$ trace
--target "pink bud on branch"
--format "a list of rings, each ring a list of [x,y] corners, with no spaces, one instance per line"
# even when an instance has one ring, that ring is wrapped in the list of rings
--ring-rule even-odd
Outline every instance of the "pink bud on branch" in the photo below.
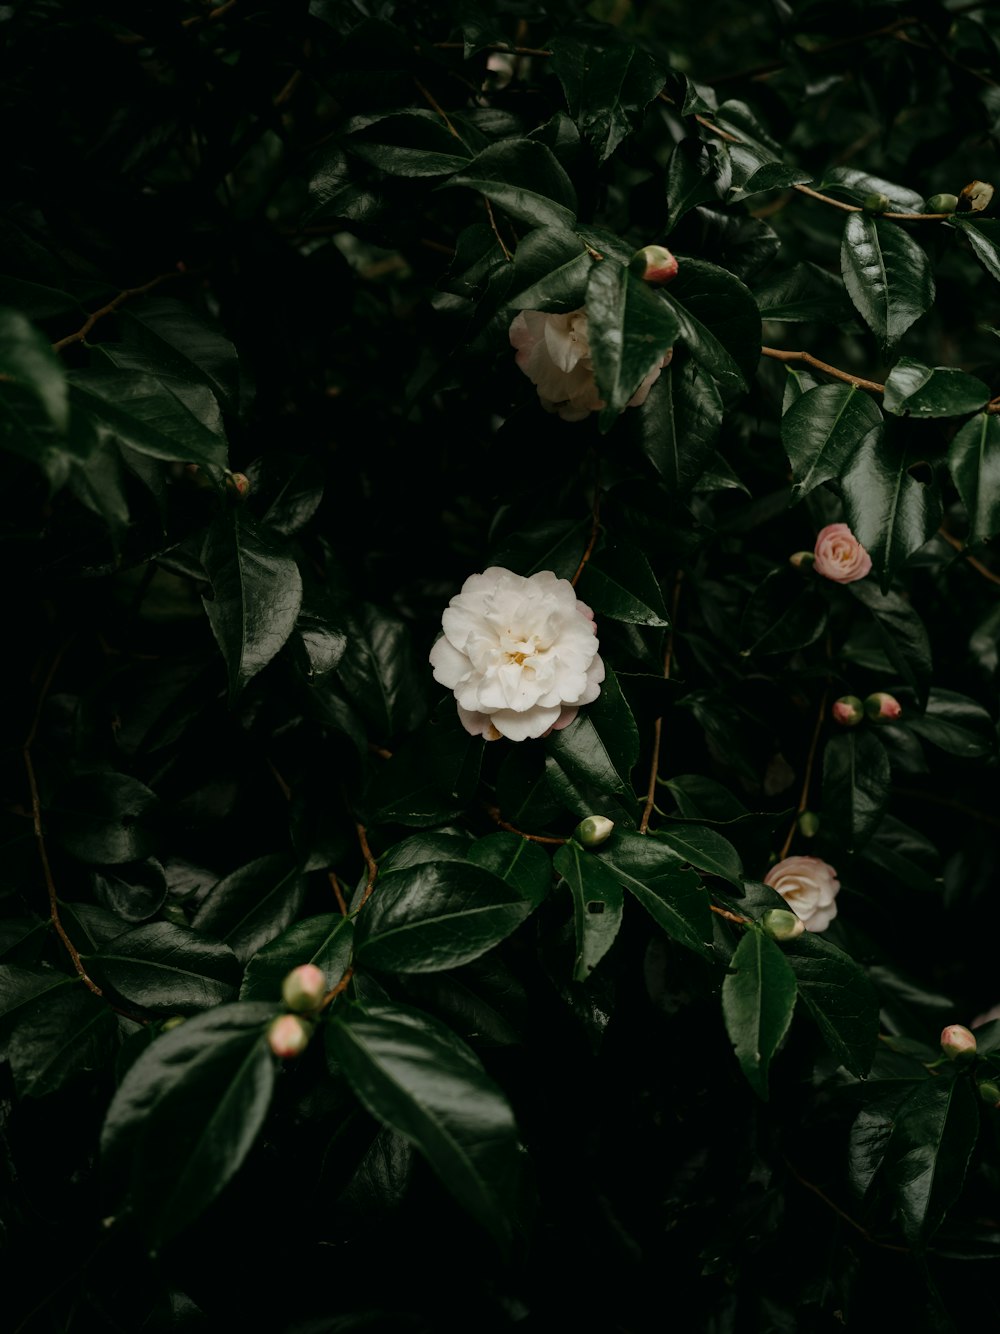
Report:
[[[940,1039],[941,1047],[946,1056],[953,1060],[968,1059],[975,1055],[977,1047],[977,1041],[975,1036],[969,1029],[962,1025],[955,1024],[945,1027],[942,1031]]]
[[[898,701],[892,695],[885,692],[876,692],[866,697],[864,704],[864,712],[871,721],[886,722],[897,720],[902,715],[902,708]]]
[[[865,714],[864,705],[859,697],[852,695],[846,695],[835,701],[831,710],[834,721],[844,727],[855,727],[863,721]]]
[[[293,1059],[304,1053],[312,1034],[312,1026],[296,1015],[281,1015],[273,1020],[268,1029],[268,1043],[273,1053],[281,1059]]]
[[[282,985],[282,997],[285,1003],[291,1010],[302,1013],[317,1009],[322,1002],[327,990],[326,974],[314,964],[308,963],[294,968],[284,979]]]

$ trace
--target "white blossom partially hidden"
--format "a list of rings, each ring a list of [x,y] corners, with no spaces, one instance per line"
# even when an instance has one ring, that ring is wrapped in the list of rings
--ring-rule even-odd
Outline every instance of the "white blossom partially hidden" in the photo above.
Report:
[[[551,314],[529,310],[521,311],[512,322],[509,332],[510,342],[516,350],[516,363],[535,385],[543,408],[567,421],[580,421],[606,405],[598,393],[590,352],[586,311],[582,308],[566,314]],[[662,368],[669,364],[673,353],[671,348],[644,379],[626,406],[639,407],[644,403]]]
[[[823,932],[837,914],[836,896],[841,885],[832,866],[819,858],[808,856],[793,856],[780,861],[770,869],[764,878],[764,883],[775,889],[803,922],[809,932]]]
[[[502,736],[514,741],[539,737],[572,723],[580,706],[595,701],[605,675],[592,610],[577,599],[572,583],[547,570],[524,577],[497,566],[469,577],[442,615],[443,633],[429,654],[435,680],[455,693],[460,720],[467,731],[493,741]]]

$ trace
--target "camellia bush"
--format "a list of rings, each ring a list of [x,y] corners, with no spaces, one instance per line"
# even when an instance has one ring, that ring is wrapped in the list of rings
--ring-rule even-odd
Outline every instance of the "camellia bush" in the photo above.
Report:
[[[7,125],[0,275],[0,401],[6,696],[0,946],[0,1184],[7,1328],[27,1333],[253,1329],[295,1334],[458,1330],[773,1331],[988,1328],[1000,1233],[1000,984],[997,968],[1000,447],[1000,20],[988,3],[727,3],[164,0],[90,6],[18,0],[0,10]]]

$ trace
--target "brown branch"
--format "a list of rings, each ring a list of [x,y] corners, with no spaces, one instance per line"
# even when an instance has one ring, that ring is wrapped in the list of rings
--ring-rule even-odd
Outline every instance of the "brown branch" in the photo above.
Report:
[[[290,100],[303,76],[302,69],[295,69],[280,91],[276,94],[272,100],[272,105],[276,108],[283,106]]]
[[[662,715],[654,721],[653,745],[646,799],[638,832],[646,835],[653,809],[658,775],[662,730]],[[664,661],[663,678],[669,680],[671,671],[674,642],[674,625],[676,621],[683,571],[678,569],[674,580],[671,610],[671,623],[668,633]]]
[[[719,907],[713,904],[709,904],[710,911],[733,923],[741,925],[750,924],[751,919],[733,913],[725,909]]]
[[[348,910],[346,902],[339,879],[334,871],[330,870],[328,873],[328,878],[334,893],[339,910],[342,916],[348,916]]]
[[[461,140],[461,136],[447,114],[422,82],[414,77],[413,82],[418,90],[434,111],[443,121],[451,135]]]
[[[321,1011],[328,1007],[331,1002],[339,995],[345,991],[353,976],[354,969],[351,965],[331,990],[326,993],[319,1008]]]
[[[41,816],[41,801],[31,751],[36,738],[43,707],[61,661],[68,647],[68,641],[55,653],[39,692],[31,725],[22,748],[22,753],[30,790],[33,825],[48,896],[50,920],[59,938],[70,957],[75,970],[87,988],[96,996],[104,996],[101,987],[89,977],[79,953],[61,922],[57,892],[48,856]]]
[[[291,789],[287,782],[271,760],[268,757],[267,761],[268,767],[286,802],[291,802],[293,794]]]
[[[365,827],[361,823],[356,822],[356,830],[362,852],[368,872],[368,879],[359,906],[363,906],[372,893],[378,873],[378,866],[369,846]]]
[[[482,197],[485,204],[491,228],[500,246],[506,260],[511,261],[513,256],[504,241],[499,231],[491,202],[488,196],[484,194]]]
[[[788,1158],[784,1157],[785,1164],[799,1184],[816,1195],[839,1217],[853,1228],[870,1244],[880,1248],[903,1254],[910,1254],[909,1248],[881,1241],[871,1235],[865,1227],[845,1212],[816,1185],[801,1175]]]
[[[515,834],[529,841],[546,845],[565,845],[569,839],[531,834],[521,830],[503,819],[498,806],[484,803],[484,808],[497,825],[502,829]]]
[[[487,50],[522,56],[535,56],[543,58],[551,57],[553,53],[550,49],[536,48],[516,45],[512,46],[501,43],[490,43],[481,48]],[[466,44],[462,42],[436,42],[432,44],[435,49],[444,50],[464,50]]]
[[[828,689],[823,695],[818,712],[807,757],[805,775],[795,818],[790,827],[779,856],[779,861],[784,860],[788,853],[798,824],[798,817],[807,809],[810,784],[820,735],[825,717],[830,693]]]
[[[942,526],[938,530],[938,534],[942,537],[958,552],[964,555],[967,564],[992,583],[1000,585],[1000,577],[976,558],[968,554],[961,541],[955,537]]]
[[[144,285],[133,288],[125,289],[104,306],[89,315],[83,325],[75,332],[53,343],[52,347],[54,351],[62,351],[65,347],[84,340],[99,320],[117,310],[123,303],[132,298],[146,293],[169,279],[183,276],[185,270],[177,269],[159,275]]]
[[[595,465],[594,488],[594,497],[592,507],[592,521],[591,530],[588,542],[578,566],[570,582],[575,589],[594,548],[600,531],[600,461],[599,456]]]
[[[857,387],[881,394],[886,390],[884,384],[853,375],[818,359],[808,352],[779,349],[764,346],[760,349],[762,355],[784,362],[802,362],[834,378]]]
[[[181,21],[180,28],[186,30],[193,30],[218,20],[235,7],[237,0],[226,0],[226,2],[209,11],[205,14],[192,16]],[[118,36],[117,40],[120,44],[129,46],[150,44],[150,40],[140,33],[126,33]]]

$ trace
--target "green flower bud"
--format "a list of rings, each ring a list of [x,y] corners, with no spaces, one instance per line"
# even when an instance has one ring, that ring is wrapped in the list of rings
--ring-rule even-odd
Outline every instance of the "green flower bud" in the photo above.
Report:
[[[282,985],[282,998],[289,1009],[301,1013],[312,1011],[319,1007],[327,991],[326,976],[315,964],[307,963],[294,968],[284,979]]]
[[[585,847],[596,847],[605,842],[610,836],[614,828],[614,822],[605,816],[593,815],[585,818],[579,823],[574,832],[574,839]]]
[[[942,1030],[940,1041],[943,1052],[952,1060],[964,1060],[969,1059],[976,1054],[977,1042],[976,1037],[969,1029],[962,1025],[955,1024],[947,1026]]]
[[[890,201],[888,196],[880,192],[872,192],[867,195],[863,201],[863,210],[870,213],[884,213],[890,208]]]
[[[936,193],[926,200],[924,208],[924,213],[955,213],[958,203],[958,196],[948,193]]]
[[[820,818],[817,813],[810,810],[805,810],[800,813],[797,823],[800,833],[807,838],[812,838],[818,833],[820,826]]]
[[[760,925],[766,935],[778,942],[785,942],[793,940],[804,933],[805,929],[804,922],[792,911],[774,908],[764,913],[760,920]]]
[[[282,1059],[294,1059],[303,1053],[312,1035],[312,1025],[297,1015],[287,1014],[274,1018],[267,1031],[268,1044],[273,1053]]]
[[[892,695],[885,692],[876,692],[866,697],[864,704],[864,710],[867,717],[874,722],[889,722],[898,720],[902,713],[902,708],[898,701]]]
[[[1000,1087],[995,1083],[991,1081],[982,1081],[977,1084],[977,1089],[979,1096],[985,1104],[995,1107],[1000,1107]]]
[[[789,564],[794,568],[808,571],[815,564],[815,552],[803,550],[792,554],[789,558]]]
[[[835,701],[831,710],[834,720],[843,727],[855,727],[863,721],[865,714],[864,705],[859,697],[852,695],[846,695]]]
[[[629,268],[647,282],[660,284],[670,281],[678,273],[678,261],[668,249],[659,245],[647,245],[635,253],[630,262]]]

